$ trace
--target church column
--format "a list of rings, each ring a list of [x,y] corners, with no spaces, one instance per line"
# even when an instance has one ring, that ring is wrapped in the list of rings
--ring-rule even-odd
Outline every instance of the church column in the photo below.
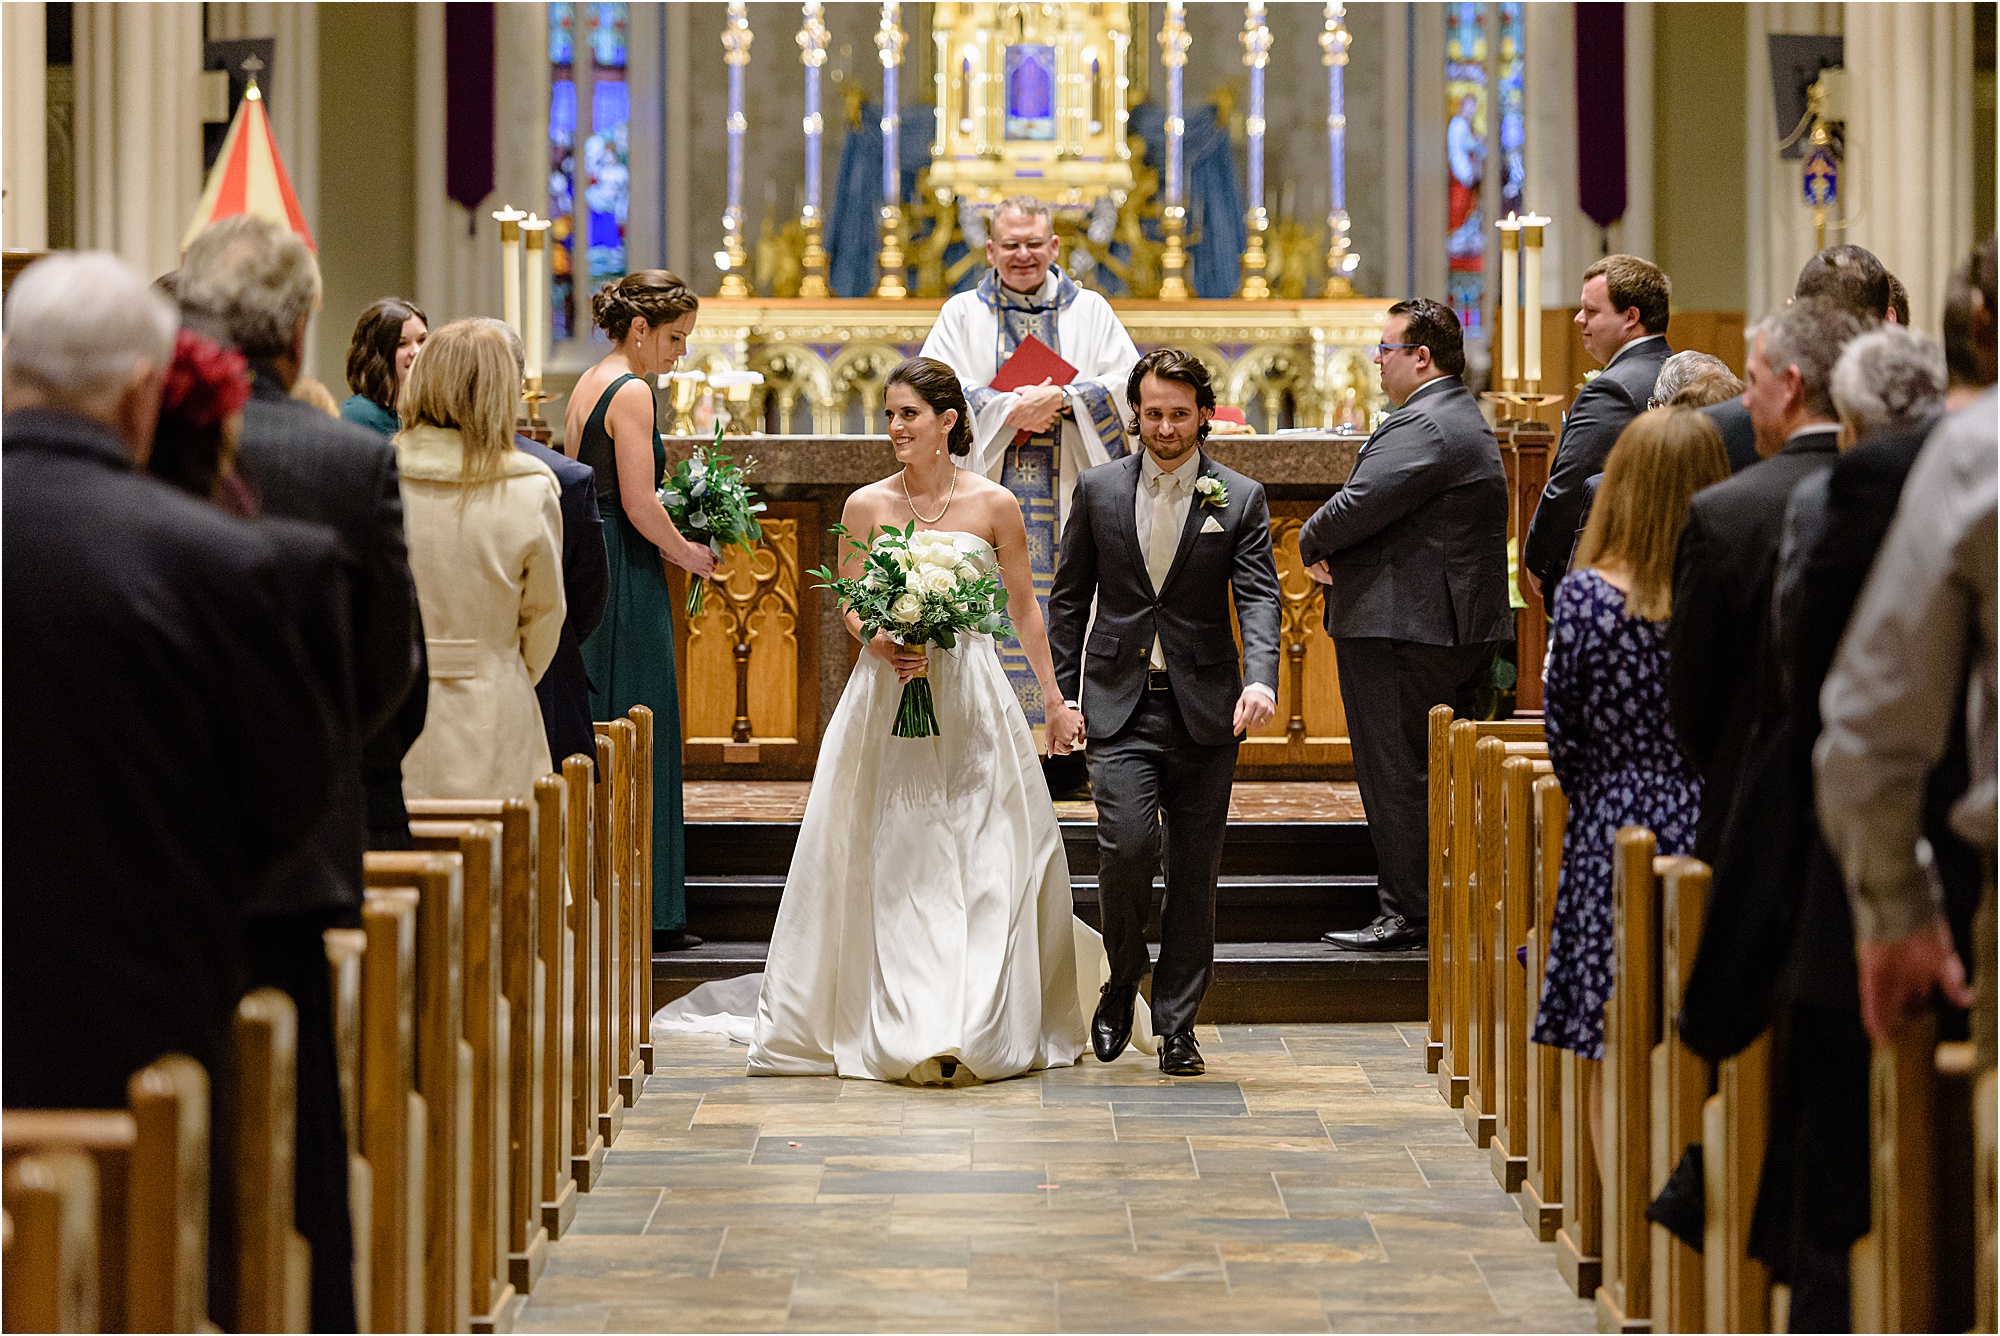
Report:
[[[1851,3],[1845,6],[1845,56],[1850,101],[1846,119],[1846,157],[1837,216],[1854,219],[1852,227],[1827,239],[1860,244],[1875,252],[1908,289],[1915,326],[1936,332],[1948,276],[1972,245],[1972,14],[1968,4],[1914,5]]]
[[[4,102],[0,117],[5,141],[0,143],[0,161],[4,161],[4,204],[0,204],[0,243],[9,248],[44,249],[48,238],[46,63],[46,5],[40,1],[0,5],[0,46],[4,46]]]
[[[75,7],[75,62],[77,89],[77,241],[80,248],[112,250],[150,277],[178,266],[182,235],[191,218],[201,187],[202,147],[198,97],[202,52],[201,10],[197,4],[178,2],[141,5],[84,2]]]
[[[217,39],[273,38],[273,66],[264,80],[266,109],[275,142],[309,228],[317,234],[319,227],[319,110],[320,98],[319,21],[318,6],[310,4],[210,0],[206,7],[209,37]]]
[[[1840,34],[1843,30],[1843,10],[1854,7],[1833,3],[1762,3],[1747,6],[1745,53],[1747,66],[1746,173],[1747,225],[1746,248],[1746,316],[1753,321],[1784,305],[1790,299],[1799,270],[1815,251],[1811,213],[1803,201],[1799,161],[1779,159],[1777,144],[1793,128],[1776,126],[1767,38],[1771,34]],[[1828,242],[1842,240],[1830,227]],[[1851,62],[1857,55],[1850,43],[1847,58]]]
[[[1651,260],[1655,258],[1654,229],[1654,155],[1655,133],[1654,40],[1654,7],[1650,0],[1639,0],[1624,5],[1625,55],[1624,63],[1627,179],[1627,209],[1614,231],[1614,249]],[[1575,280],[1580,289],[1581,271]]]

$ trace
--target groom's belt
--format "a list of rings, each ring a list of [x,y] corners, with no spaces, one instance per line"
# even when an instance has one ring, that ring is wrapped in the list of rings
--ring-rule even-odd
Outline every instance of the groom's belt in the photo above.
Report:
[[[1147,675],[1146,690],[1151,691],[1168,691],[1172,689],[1169,674],[1166,669],[1149,669]]]

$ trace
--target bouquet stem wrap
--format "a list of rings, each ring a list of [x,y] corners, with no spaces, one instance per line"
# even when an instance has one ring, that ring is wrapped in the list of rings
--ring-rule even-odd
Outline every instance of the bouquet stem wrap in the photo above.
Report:
[[[939,735],[929,675],[928,655],[925,649],[925,665],[905,684],[891,736],[918,739]]]

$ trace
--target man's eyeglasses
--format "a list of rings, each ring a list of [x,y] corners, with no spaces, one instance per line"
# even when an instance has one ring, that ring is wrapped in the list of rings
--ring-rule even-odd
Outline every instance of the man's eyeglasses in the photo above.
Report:
[[[1426,346],[1420,343],[1378,343],[1377,348],[1378,356],[1383,355],[1392,350],[1405,350]]]
[[[997,249],[1003,253],[1011,255],[1025,250],[1038,251],[1053,245],[1054,238],[1046,239],[1034,239],[1022,241],[1012,240],[994,243]]]

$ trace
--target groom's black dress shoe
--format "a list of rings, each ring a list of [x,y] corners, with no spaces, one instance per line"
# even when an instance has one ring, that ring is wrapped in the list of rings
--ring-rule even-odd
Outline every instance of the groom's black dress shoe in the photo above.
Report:
[[[1205,1074],[1205,1064],[1200,1054],[1191,1030],[1164,1037],[1161,1041],[1159,1052],[1159,1066],[1162,1073],[1172,1076],[1199,1076]]]
[[[1120,986],[1108,983],[1101,988],[1101,998],[1092,1019],[1091,1034],[1093,1050],[1099,1061],[1107,1063],[1115,1061],[1128,1046],[1134,1018],[1136,986]]]
[[[653,932],[653,950],[658,951],[689,950],[703,945],[703,938],[682,929],[661,930],[656,928]]]
[[[1330,931],[1322,935],[1321,942],[1348,950],[1377,951],[1406,950],[1426,946],[1428,942],[1427,922],[1411,922],[1400,916],[1383,915],[1361,929]]]

